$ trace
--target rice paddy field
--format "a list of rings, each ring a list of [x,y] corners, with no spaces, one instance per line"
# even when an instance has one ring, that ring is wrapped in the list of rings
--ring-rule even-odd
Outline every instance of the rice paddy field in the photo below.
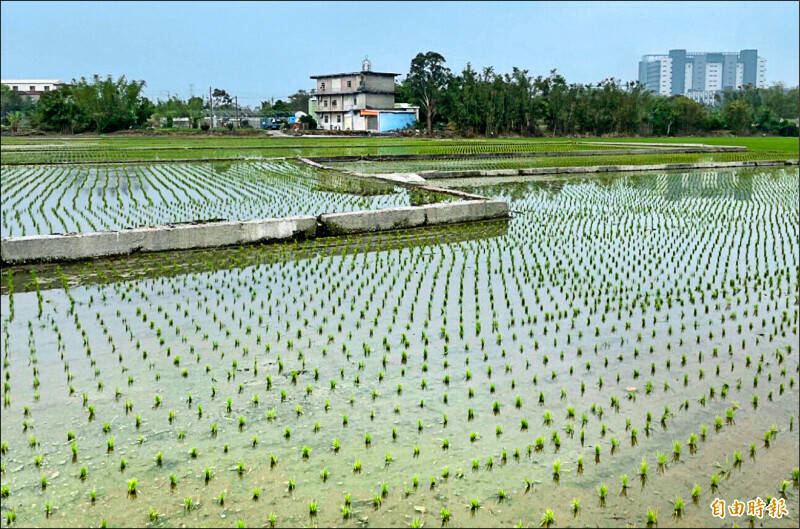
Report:
[[[0,178],[4,193],[0,221],[2,237],[26,235],[117,230],[125,228],[215,219],[244,220],[386,208],[452,199],[446,196],[349,176],[343,173],[321,170],[286,160],[260,162],[86,166],[63,165],[11,166],[3,168]]]
[[[623,157],[611,154],[605,155],[563,157],[565,156],[469,158],[430,160],[372,161],[344,161],[325,164],[333,167],[371,174],[425,171],[429,170],[442,171],[513,169],[544,167],[572,167],[621,164],[632,165],[714,162],[744,162],[776,159],[776,154],[768,152],[725,152],[721,153],[675,153],[628,155]],[[779,154],[777,159],[781,159]]]
[[[639,146],[643,152],[654,148],[654,144],[703,144],[721,146],[743,146],[748,148],[752,159],[775,159],[798,158],[798,143],[796,138],[769,137],[741,138],[617,138],[611,140],[602,139],[532,138],[435,140],[412,138],[366,138],[306,137],[286,138],[264,137],[214,137],[192,136],[162,137],[108,135],[104,136],[49,137],[4,137],[0,146],[0,162],[6,165],[52,163],[114,162],[262,158],[305,156],[310,157],[405,155],[432,155],[445,157],[449,155],[523,153],[557,153],[561,164],[570,164],[570,159],[580,163],[581,157],[564,156],[575,151],[629,151]],[[647,160],[637,161],[642,156],[626,155],[617,158],[613,163],[655,163]],[[716,153],[723,158],[736,153]]]
[[[310,156],[366,156],[415,154],[420,155],[454,155],[514,152],[551,152],[564,153],[587,150],[620,150],[620,146],[571,141],[548,141],[500,140],[494,141],[444,140],[440,141],[405,139],[313,138],[302,139],[242,138],[172,139],[139,138],[133,139],[115,138],[109,141],[91,140],[70,140],[66,141],[27,139],[24,143],[3,141],[1,154],[3,164],[107,162],[248,158]],[[624,146],[628,151],[632,146]]]
[[[10,526],[251,526],[436,527],[489,526],[797,526],[800,506],[798,434],[800,174],[793,168],[594,175],[590,177],[436,180],[436,184],[509,201],[513,214],[508,220],[204,251],[172,252],[84,262],[3,267],[0,290],[3,398],[0,454],[2,522]],[[101,166],[3,166],[3,235],[118,227],[201,217],[271,215],[403,205],[434,199],[372,181],[354,181],[282,160],[253,160],[221,166],[208,163]],[[713,517],[710,505],[716,499],[747,502],[757,498],[785,506],[787,515]]]
[[[3,403],[0,427],[0,507],[7,526],[345,526],[728,526],[797,527],[800,507],[798,437],[798,270],[800,227],[798,168],[780,168],[597,175],[436,179],[436,185],[508,201],[514,216],[508,220],[205,251],[171,252],[83,262],[4,267],[0,284]],[[748,152],[612,154],[633,147],[588,140],[427,140],[402,138],[215,138],[82,137],[78,138],[2,138],[2,236],[110,230],[147,225],[218,219],[240,220],[415,205],[454,197],[347,175],[336,167],[366,173],[797,158],[797,140],[782,138],[679,138],[654,141],[746,146]],[[334,170],[318,169],[287,158],[377,155],[434,155],[437,159],[325,162]],[[759,498],[766,503],[762,516],[713,517],[714,499],[747,502]],[[774,519],[766,507],[774,498],[789,514]],[[594,156],[568,156],[577,151],[604,151]]]

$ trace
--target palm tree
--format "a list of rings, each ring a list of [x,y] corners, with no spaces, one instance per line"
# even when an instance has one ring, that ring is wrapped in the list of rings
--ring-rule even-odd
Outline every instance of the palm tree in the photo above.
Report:
[[[20,126],[22,119],[22,114],[18,111],[12,112],[14,113],[9,114],[7,118],[11,129],[12,133],[16,134]]]

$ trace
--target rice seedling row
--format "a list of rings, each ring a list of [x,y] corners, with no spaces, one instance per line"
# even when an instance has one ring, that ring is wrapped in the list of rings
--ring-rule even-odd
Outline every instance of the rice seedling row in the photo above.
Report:
[[[541,167],[557,167],[611,165],[640,165],[721,161],[720,162],[796,159],[796,155],[792,156],[782,152],[768,152],[697,153],[675,153],[624,155],[608,156],[604,155],[577,157],[490,158],[406,161],[379,161],[327,162],[325,165],[372,174],[377,173],[412,172],[433,170],[440,171],[519,169]]]
[[[24,235],[115,230],[125,228],[211,219],[243,220],[406,206],[424,201],[449,200],[445,197],[347,176],[338,172],[322,171],[290,162],[251,162],[253,163],[83,167],[45,166],[3,168],[1,179],[4,190],[2,209],[2,237]]]
[[[3,464],[3,509],[20,525],[168,524],[331,525],[598,525],[640,524],[713,525],[708,504],[716,497],[785,497],[790,512],[797,512],[798,318],[798,170],[780,169],[602,177],[560,182],[478,186],[483,194],[510,199],[517,214],[503,233],[458,240],[441,234],[484,230],[483,225],[450,227],[418,245],[406,243],[402,231],[311,246],[296,256],[293,243],[267,253],[256,249],[195,253],[208,267],[170,272],[179,255],[143,257],[141,277],[128,278],[109,261],[72,266],[95,277],[83,283],[53,266],[4,269],[2,297]],[[794,520],[785,518],[770,525],[791,526]]]
[[[552,143],[468,142],[425,142],[392,144],[338,145],[276,145],[268,139],[263,145],[240,146],[236,145],[223,146],[218,143],[207,144],[203,146],[177,146],[174,142],[161,146],[111,147],[105,146],[79,147],[60,146],[46,149],[39,148],[35,149],[7,146],[0,152],[3,164],[108,162],[176,160],[250,158],[342,156],[422,154],[436,155],[517,152],[544,152],[548,151],[565,152],[580,150],[614,150],[620,148],[613,145],[556,142]]]

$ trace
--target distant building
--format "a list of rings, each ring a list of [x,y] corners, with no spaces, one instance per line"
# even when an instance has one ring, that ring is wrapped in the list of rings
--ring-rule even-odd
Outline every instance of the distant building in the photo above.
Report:
[[[2,79],[0,83],[8,86],[13,90],[24,95],[30,96],[33,101],[37,101],[42,94],[49,91],[54,90],[63,83],[57,79]]]
[[[260,115],[255,110],[248,108],[230,109],[218,108],[214,108],[212,116],[207,114],[202,118],[198,120],[198,126],[206,124],[213,128],[227,127],[230,123],[234,128],[247,127],[259,128],[261,119]]]
[[[177,117],[172,119],[172,128],[192,128],[192,123],[190,117]]]
[[[349,130],[383,132],[403,129],[411,126],[418,117],[418,107],[397,108],[394,101],[394,78],[400,74],[383,72],[373,72],[369,61],[365,59],[359,72],[341,73],[311,76],[317,83],[309,102],[309,113],[317,122],[319,128],[327,130]]]
[[[738,52],[688,52],[683,49],[675,49],[664,55],[644,55],[639,63],[638,80],[651,91],[661,96],[682,95],[706,104],[714,104],[716,100],[715,96],[729,89],[737,90],[747,85],[758,87],[766,87],[766,59],[759,56],[757,50],[751,49]]]

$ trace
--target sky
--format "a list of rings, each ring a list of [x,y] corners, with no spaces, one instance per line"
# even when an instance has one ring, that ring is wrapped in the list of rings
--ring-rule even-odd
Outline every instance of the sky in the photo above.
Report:
[[[4,2],[0,2],[0,73],[3,78],[53,78],[65,80],[98,74],[146,81],[145,94],[152,99],[207,94],[210,85],[238,96],[240,105],[257,106],[262,99],[283,98],[301,88],[312,89],[310,75],[360,70],[361,61],[368,55],[374,70],[406,74],[414,54],[431,50],[441,53],[453,72],[460,72],[469,61],[475,69],[493,65],[496,72],[508,72],[515,66],[529,70],[530,76],[545,75],[554,67],[570,82],[596,82],[608,77],[635,81],[641,55],[681,48],[691,51],[736,51],[755,48],[767,61],[767,83],[782,81],[788,86],[798,85],[798,2],[179,2]]]

